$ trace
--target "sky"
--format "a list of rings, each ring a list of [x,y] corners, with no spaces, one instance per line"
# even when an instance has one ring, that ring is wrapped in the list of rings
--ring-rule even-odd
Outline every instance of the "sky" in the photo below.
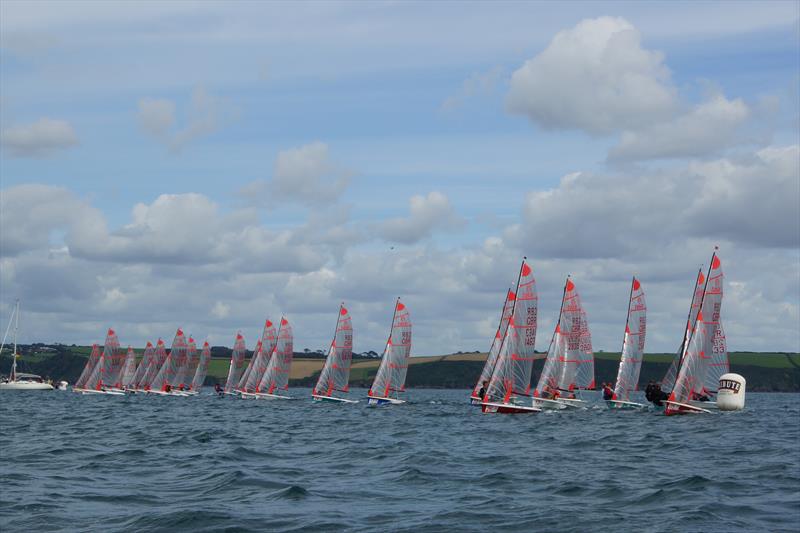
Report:
[[[122,343],[140,346],[159,337],[169,342],[178,327],[214,345],[230,345],[239,330],[252,348],[266,319],[286,316],[295,328],[295,350],[327,348],[343,301],[353,316],[355,351],[382,351],[396,298],[403,298],[414,325],[412,356],[489,349],[507,288],[514,284],[523,255],[534,269],[539,297],[538,350],[546,350],[556,321],[565,277],[571,275],[585,305],[595,350],[616,351],[621,347],[631,276],[641,279],[648,306],[647,352],[672,352],[679,347],[696,274],[718,245],[726,278],[722,317],[730,351],[800,351],[800,3],[794,2],[126,2],[0,2],[0,319],[5,326],[16,298],[21,300],[20,342],[102,343],[107,327],[115,328]]]

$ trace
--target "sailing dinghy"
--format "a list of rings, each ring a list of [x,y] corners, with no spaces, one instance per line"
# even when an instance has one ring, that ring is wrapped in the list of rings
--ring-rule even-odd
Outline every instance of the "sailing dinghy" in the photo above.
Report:
[[[188,345],[183,331],[179,328],[176,332],[171,348],[156,376],[147,390],[148,393],[173,396],[188,396],[184,392],[176,390],[178,374],[182,366],[186,364]]]
[[[131,346],[129,346],[124,360],[123,367],[120,374],[120,378],[117,387],[126,391],[133,388],[133,382],[136,370],[136,357],[135,352]]]
[[[152,359],[144,371],[144,375],[138,382],[137,391],[146,392],[150,390],[152,384],[166,360],[167,355],[164,341],[160,337],[152,353]]]
[[[192,390],[192,383],[198,367],[200,359],[195,340],[190,336],[187,343],[187,352],[186,361],[180,372],[177,380],[179,392],[183,392],[190,395],[195,395],[198,393]]]
[[[398,296],[394,309],[392,323],[388,340],[382,356],[381,362],[372,385],[368,391],[368,406],[403,404],[407,402],[399,398],[399,394],[405,391],[405,383],[408,367],[408,359],[410,355],[412,336],[412,326],[408,310]]]
[[[137,366],[132,379],[131,380],[131,386],[127,388],[127,392],[135,392],[140,389],[141,383],[147,372],[149,366],[153,364],[155,348],[153,347],[152,343],[148,341],[141,360]]]
[[[347,403],[357,403],[358,401],[335,396],[334,392],[348,393],[349,389],[349,380],[352,358],[352,322],[348,311],[342,302],[337,318],[336,328],[326,360],[317,382],[312,391],[312,397],[314,401],[322,402]]]
[[[646,405],[631,401],[630,394],[637,390],[645,344],[646,326],[646,306],[644,294],[640,281],[634,277],[632,281],[627,315],[619,368],[612,399],[605,401],[610,408],[625,409],[645,409]]]
[[[199,358],[197,368],[191,384],[191,392],[195,394],[199,393],[204,383],[211,357],[210,344],[206,341],[205,341]]]
[[[235,341],[226,382],[223,393],[227,395],[232,395],[236,394],[235,389],[238,383],[246,354],[246,347],[245,340],[241,332],[237,332]]]
[[[558,321],[548,349],[545,363],[534,393],[533,405],[540,408],[557,409],[584,407],[586,402],[576,397],[575,392],[581,389],[594,389],[594,358],[586,313],[582,306],[580,297],[573,281],[568,276],[565,284]]]
[[[80,376],[73,386],[73,392],[82,392],[87,382],[98,362],[101,354],[98,344],[93,344],[91,352],[86,364]]]
[[[262,336],[257,345],[251,360],[250,371],[240,380],[239,391],[248,393],[263,392],[259,390],[259,386],[267,369],[269,361],[273,354],[277,343],[277,333],[274,324],[267,318],[262,334]]]
[[[512,302],[510,314],[505,332],[501,340],[496,361],[481,405],[483,413],[500,413],[513,414],[534,413],[542,411],[538,406],[522,404],[521,397],[531,397],[531,379],[533,363],[536,358],[534,350],[537,326],[538,298],[532,270],[524,258],[521,264],[514,299],[509,298]]]
[[[674,386],[666,403],[664,411],[666,415],[694,413],[709,413],[708,407],[715,407],[714,403],[707,400],[716,394],[720,372],[729,368],[725,338],[721,326],[721,310],[724,277],[720,260],[715,251],[712,256],[699,304],[699,309],[680,361]]]
[[[117,335],[113,329],[109,329],[104,344],[103,350],[91,374],[82,388],[77,390],[84,394],[124,395],[125,391],[113,387],[113,384],[118,382],[120,373],[125,359],[120,349],[120,344]]]
[[[293,355],[293,334],[291,326],[286,319],[282,318],[281,320],[274,352],[268,363],[261,381],[257,386],[258,393],[241,392],[242,398],[249,398],[273,400],[292,400],[290,396],[278,394],[279,391],[287,390]]]
[[[516,295],[509,289],[506,296],[497,330],[489,350],[485,364],[477,382],[471,393],[470,402],[473,405],[480,406],[483,400],[480,395],[480,390],[487,385],[492,375],[508,325]]]

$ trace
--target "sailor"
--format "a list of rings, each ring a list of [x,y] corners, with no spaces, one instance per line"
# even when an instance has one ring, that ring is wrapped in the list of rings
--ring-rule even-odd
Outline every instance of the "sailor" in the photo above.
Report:
[[[214,388],[215,392],[220,395],[224,394],[223,393],[223,389],[219,383],[215,383]]]
[[[479,391],[479,396],[481,400],[484,400],[486,395],[486,391],[488,383],[488,381],[482,381],[482,386]]]
[[[693,392],[692,397],[693,400],[697,401],[706,402],[710,401],[710,397],[702,392]]]
[[[172,389],[171,385],[168,382],[164,387],[164,392],[170,393]]]
[[[655,385],[654,381],[650,380],[645,390],[645,394],[647,401],[653,401],[653,393]]]
[[[603,386],[603,399],[607,401],[609,400],[613,400],[614,394],[614,393],[609,383],[604,383]]]
[[[655,383],[652,390],[651,395],[651,400],[653,404],[659,407],[663,405],[663,401],[667,400],[669,398],[669,394],[661,390],[661,383]]]

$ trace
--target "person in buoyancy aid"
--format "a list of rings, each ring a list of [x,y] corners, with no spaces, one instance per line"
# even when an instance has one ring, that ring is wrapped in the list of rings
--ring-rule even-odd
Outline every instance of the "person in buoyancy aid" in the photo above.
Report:
[[[651,395],[651,400],[654,405],[659,406],[663,406],[662,402],[668,400],[669,394],[661,390],[661,386],[660,383],[655,383],[652,390]]]
[[[655,386],[654,380],[650,380],[645,390],[645,394],[647,401],[653,402],[653,393]]]
[[[488,381],[482,381],[482,386],[479,391],[479,396],[481,400],[485,400],[487,385],[488,385]]]
[[[215,392],[222,397],[224,390],[220,384],[219,383],[215,383],[214,388]]]
[[[614,392],[609,383],[604,383],[603,386],[603,399],[607,401],[615,399],[614,398]]]

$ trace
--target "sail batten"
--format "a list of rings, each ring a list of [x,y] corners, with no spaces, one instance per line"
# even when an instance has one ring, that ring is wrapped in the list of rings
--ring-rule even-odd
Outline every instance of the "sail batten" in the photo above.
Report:
[[[594,357],[587,315],[582,306],[581,300],[573,281],[568,277],[564,290],[558,322],[547,354],[545,363],[534,393],[535,397],[549,398],[556,390],[573,391],[577,389],[593,389],[595,385],[594,378]]]
[[[100,358],[101,354],[99,347],[97,343],[93,344],[91,352],[86,364],[81,374],[73,387],[75,389],[81,389],[85,387],[97,364]]]
[[[391,392],[404,392],[412,339],[412,326],[408,310],[398,297],[396,302],[389,339],[383,352],[381,362],[371,387],[368,392],[369,396],[384,397],[389,397]]]
[[[630,401],[630,394],[637,389],[644,351],[646,335],[646,305],[644,292],[640,282],[634,277],[631,283],[628,310],[619,367],[613,395],[614,400]]]
[[[206,377],[209,363],[211,358],[210,346],[208,342],[205,341],[198,360],[198,364],[190,387],[192,391],[199,391],[202,387]]]
[[[119,377],[123,366],[125,357],[120,348],[120,344],[117,335],[113,329],[109,329],[104,343],[103,350],[93,370],[84,387],[88,389],[103,390],[107,387],[111,387],[119,381]]]
[[[349,388],[348,384],[352,359],[352,321],[349,313],[342,303],[339,310],[336,328],[326,360],[312,394],[322,396],[330,396],[334,391],[347,392]]]
[[[277,390],[287,390],[293,355],[293,333],[292,328],[287,319],[282,318],[280,324],[277,336],[277,340],[274,351],[267,364],[267,367],[261,380],[256,387],[256,391],[262,393],[272,394]]]
[[[226,383],[224,389],[224,393],[233,393],[238,382],[243,368],[246,354],[246,347],[245,340],[241,332],[237,333],[231,357]]]
[[[532,269],[523,259],[513,299],[509,298],[512,302],[511,310],[506,329],[500,344],[496,362],[487,387],[485,399],[506,404],[512,401],[512,395],[530,395],[533,361],[537,358],[534,351],[538,314],[538,297]]]

